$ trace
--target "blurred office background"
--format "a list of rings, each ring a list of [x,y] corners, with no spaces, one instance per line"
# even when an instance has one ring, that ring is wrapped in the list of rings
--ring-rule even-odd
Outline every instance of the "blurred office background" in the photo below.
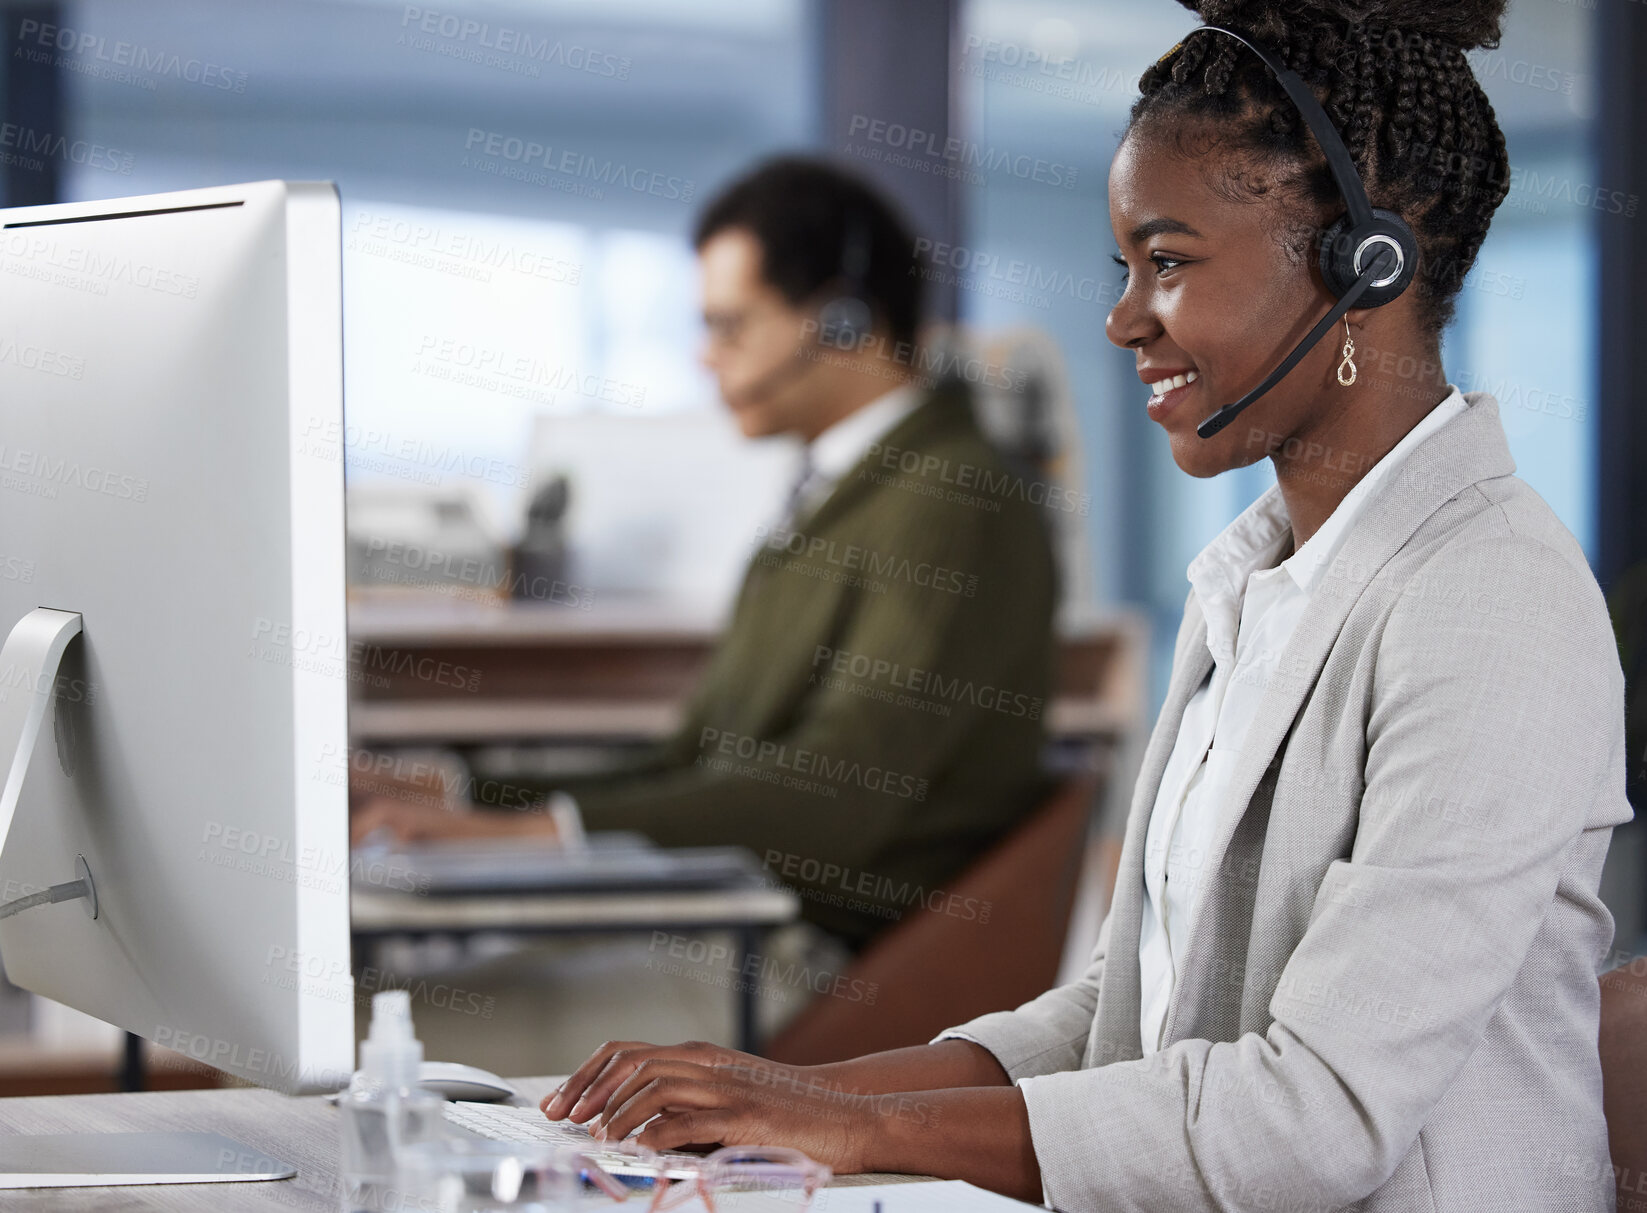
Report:
[[[872,177],[901,201],[929,246],[931,314],[977,346],[1036,363],[1064,469],[1087,504],[1069,533],[1067,619],[1130,609],[1150,623],[1146,713],[1159,703],[1190,557],[1271,482],[1267,462],[1205,483],[1180,474],[1146,416],[1132,358],[1107,343],[1102,325],[1119,287],[1106,211],[1106,171],[1140,72],[1195,21],[1171,0],[623,0],[408,4],[400,0],[68,0],[53,4],[0,4],[7,41],[0,59],[7,123],[66,135],[72,151],[11,158],[0,176],[5,204],[102,198],[276,177],[335,180],[343,198],[350,499],[387,532],[408,534],[462,552],[519,541],[532,495],[564,476],[564,579],[592,618],[649,603],[710,628],[730,599],[755,529],[778,509],[795,452],[738,440],[695,357],[699,338],[689,228],[700,204],[763,154],[799,149],[832,156]],[[1626,72],[1643,20],[1625,0],[1513,0],[1502,48],[1471,56],[1507,133],[1516,180],[1466,288],[1444,348],[1453,382],[1497,394],[1519,470],[1573,530],[1608,588],[1644,552],[1642,499],[1628,471],[1645,470],[1637,350],[1604,334],[1642,331],[1622,282],[1643,254],[1633,184],[1640,181],[1640,88]],[[1635,950],[1643,927],[1636,831],[1622,831],[1607,893],[1620,920],[1619,948]],[[498,371],[524,357],[542,364],[535,380]],[[933,153],[956,138],[970,167]]]

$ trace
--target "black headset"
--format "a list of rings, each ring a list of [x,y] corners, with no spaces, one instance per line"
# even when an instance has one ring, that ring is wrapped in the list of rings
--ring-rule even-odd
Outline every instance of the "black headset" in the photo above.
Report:
[[[867,299],[867,282],[871,261],[870,231],[863,215],[855,210],[850,213],[843,236],[838,273],[824,285],[839,284],[838,293],[821,305],[817,314],[816,345],[847,351],[857,349],[873,331],[874,311]],[[745,388],[742,394],[749,397],[767,396],[777,388],[806,375],[819,364],[812,351],[801,348]]]
[[[1297,75],[1272,54],[1229,28],[1207,25],[1190,32],[1210,31],[1232,37],[1253,52],[1270,70],[1308,124],[1322,150],[1346,211],[1321,236],[1318,263],[1323,280],[1338,302],[1259,386],[1237,401],[1221,408],[1198,425],[1197,432],[1202,439],[1210,438],[1227,426],[1239,413],[1275,386],[1352,307],[1376,308],[1397,299],[1412,281],[1418,265],[1418,245],[1412,229],[1395,212],[1371,206],[1362,180],[1345,145],[1322,106]],[[1168,57],[1181,48],[1182,41],[1166,53]]]
[[[839,294],[822,305],[818,313],[818,343],[840,349],[853,349],[873,330],[873,309],[867,300],[867,281],[871,260],[870,234],[864,216],[856,209],[850,213],[842,243],[839,273],[835,279],[842,285]]]

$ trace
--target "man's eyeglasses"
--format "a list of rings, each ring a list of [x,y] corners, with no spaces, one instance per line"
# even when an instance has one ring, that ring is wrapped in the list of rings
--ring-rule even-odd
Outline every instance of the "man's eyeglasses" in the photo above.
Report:
[[[736,310],[705,312],[702,319],[706,334],[712,343],[727,346],[735,346],[741,342],[752,322],[776,313],[779,309],[769,306],[758,306]]]

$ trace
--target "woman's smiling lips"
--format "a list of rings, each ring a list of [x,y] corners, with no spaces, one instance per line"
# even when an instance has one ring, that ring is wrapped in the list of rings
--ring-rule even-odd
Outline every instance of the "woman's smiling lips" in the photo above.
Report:
[[[1199,373],[1191,368],[1140,368],[1138,373],[1142,381],[1154,389],[1147,403],[1147,411],[1152,420],[1161,421],[1165,415],[1181,402],[1199,377]]]

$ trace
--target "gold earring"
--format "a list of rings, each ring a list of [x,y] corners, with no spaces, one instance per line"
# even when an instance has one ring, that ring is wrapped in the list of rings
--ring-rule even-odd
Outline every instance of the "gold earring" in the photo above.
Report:
[[[1337,378],[1340,385],[1346,387],[1354,385],[1357,379],[1357,368],[1353,360],[1354,344],[1349,328],[1348,320],[1346,315],[1345,320],[1345,338],[1343,348],[1343,357],[1337,369]]]

